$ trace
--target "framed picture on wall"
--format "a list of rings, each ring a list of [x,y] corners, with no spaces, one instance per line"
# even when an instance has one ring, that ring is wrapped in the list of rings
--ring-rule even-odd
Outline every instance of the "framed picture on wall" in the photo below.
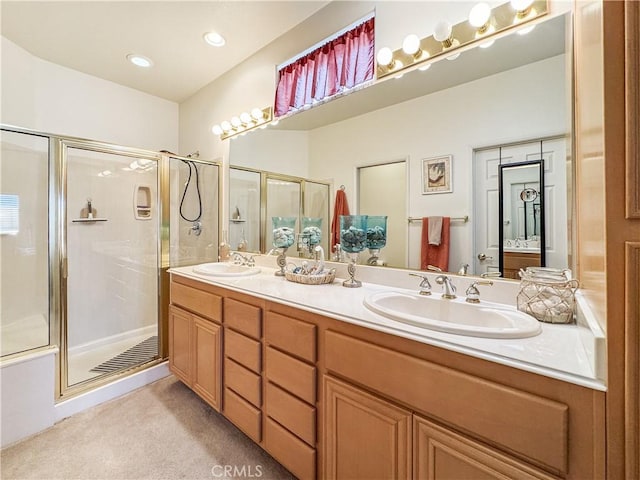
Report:
[[[422,194],[452,193],[452,155],[446,155],[437,157],[422,159]]]

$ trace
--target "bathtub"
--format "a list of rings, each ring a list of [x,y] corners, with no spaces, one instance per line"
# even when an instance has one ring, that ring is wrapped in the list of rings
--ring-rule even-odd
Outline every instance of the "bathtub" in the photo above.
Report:
[[[49,325],[45,316],[40,314],[37,314],[7,323],[3,322],[0,326],[0,333],[1,355],[4,356],[37,348],[49,345]]]
[[[55,392],[58,350],[57,346],[49,346],[19,354],[0,360],[0,437],[0,449],[8,446],[53,426],[56,422],[87,409],[123,395],[169,375],[168,365],[166,361],[81,394],[62,401],[56,401]]]

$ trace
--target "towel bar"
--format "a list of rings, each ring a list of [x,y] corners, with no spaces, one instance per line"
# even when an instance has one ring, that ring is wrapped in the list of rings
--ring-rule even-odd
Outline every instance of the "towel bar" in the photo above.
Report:
[[[466,223],[469,221],[469,217],[470,216],[466,215],[462,217],[451,217],[451,221],[457,221],[461,222]],[[418,222],[422,222],[423,217],[408,217],[408,223]]]

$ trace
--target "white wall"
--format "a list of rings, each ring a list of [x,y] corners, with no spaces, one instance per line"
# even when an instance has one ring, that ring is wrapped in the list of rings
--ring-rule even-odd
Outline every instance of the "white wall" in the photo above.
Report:
[[[309,143],[310,176],[321,178],[332,177],[336,185],[345,184],[351,206],[355,206],[355,167],[409,157],[409,214],[413,217],[436,215],[457,217],[471,214],[473,193],[471,159],[474,148],[565,133],[570,129],[566,124],[565,71],[564,54],[546,60],[488,77],[311,131]],[[453,155],[453,194],[421,195],[421,159],[441,155]],[[468,224],[452,224],[451,237],[450,269],[456,271],[461,263],[473,264],[473,217]],[[419,268],[421,224],[415,223],[409,229],[409,268]],[[362,136],[361,131],[375,132]]]
[[[90,139],[151,150],[165,149],[178,152],[178,104],[49,62],[36,57],[2,36],[1,102],[0,123],[46,132]]]
[[[131,158],[100,153],[96,154],[77,149],[70,149],[67,171],[67,227],[68,271],[67,340],[70,351],[85,344],[145,327],[152,327],[157,324],[157,253],[159,224],[157,198],[157,170],[154,166],[150,171],[124,171],[130,164]],[[142,220],[134,218],[134,198],[137,185],[149,187],[151,192],[151,218]],[[73,222],[87,203],[87,198],[92,198],[92,207],[105,222],[87,223]],[[107,169],[113,173],[104,178],[98,174]]]

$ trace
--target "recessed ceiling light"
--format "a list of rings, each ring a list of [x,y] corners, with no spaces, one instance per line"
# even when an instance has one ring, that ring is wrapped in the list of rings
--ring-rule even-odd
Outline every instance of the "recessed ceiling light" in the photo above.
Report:
[[[205,41],[206,42],[211,45],[216,47],[220,47],[225,45],[226,41],[221,35],[215,32],[206,32],[203,37]]]
[[[140,67],[147,68],[153,66],[153,62],[148,58],[144,56],[136,54],[130,54],[126,56],[128,60],[135,65]]]

